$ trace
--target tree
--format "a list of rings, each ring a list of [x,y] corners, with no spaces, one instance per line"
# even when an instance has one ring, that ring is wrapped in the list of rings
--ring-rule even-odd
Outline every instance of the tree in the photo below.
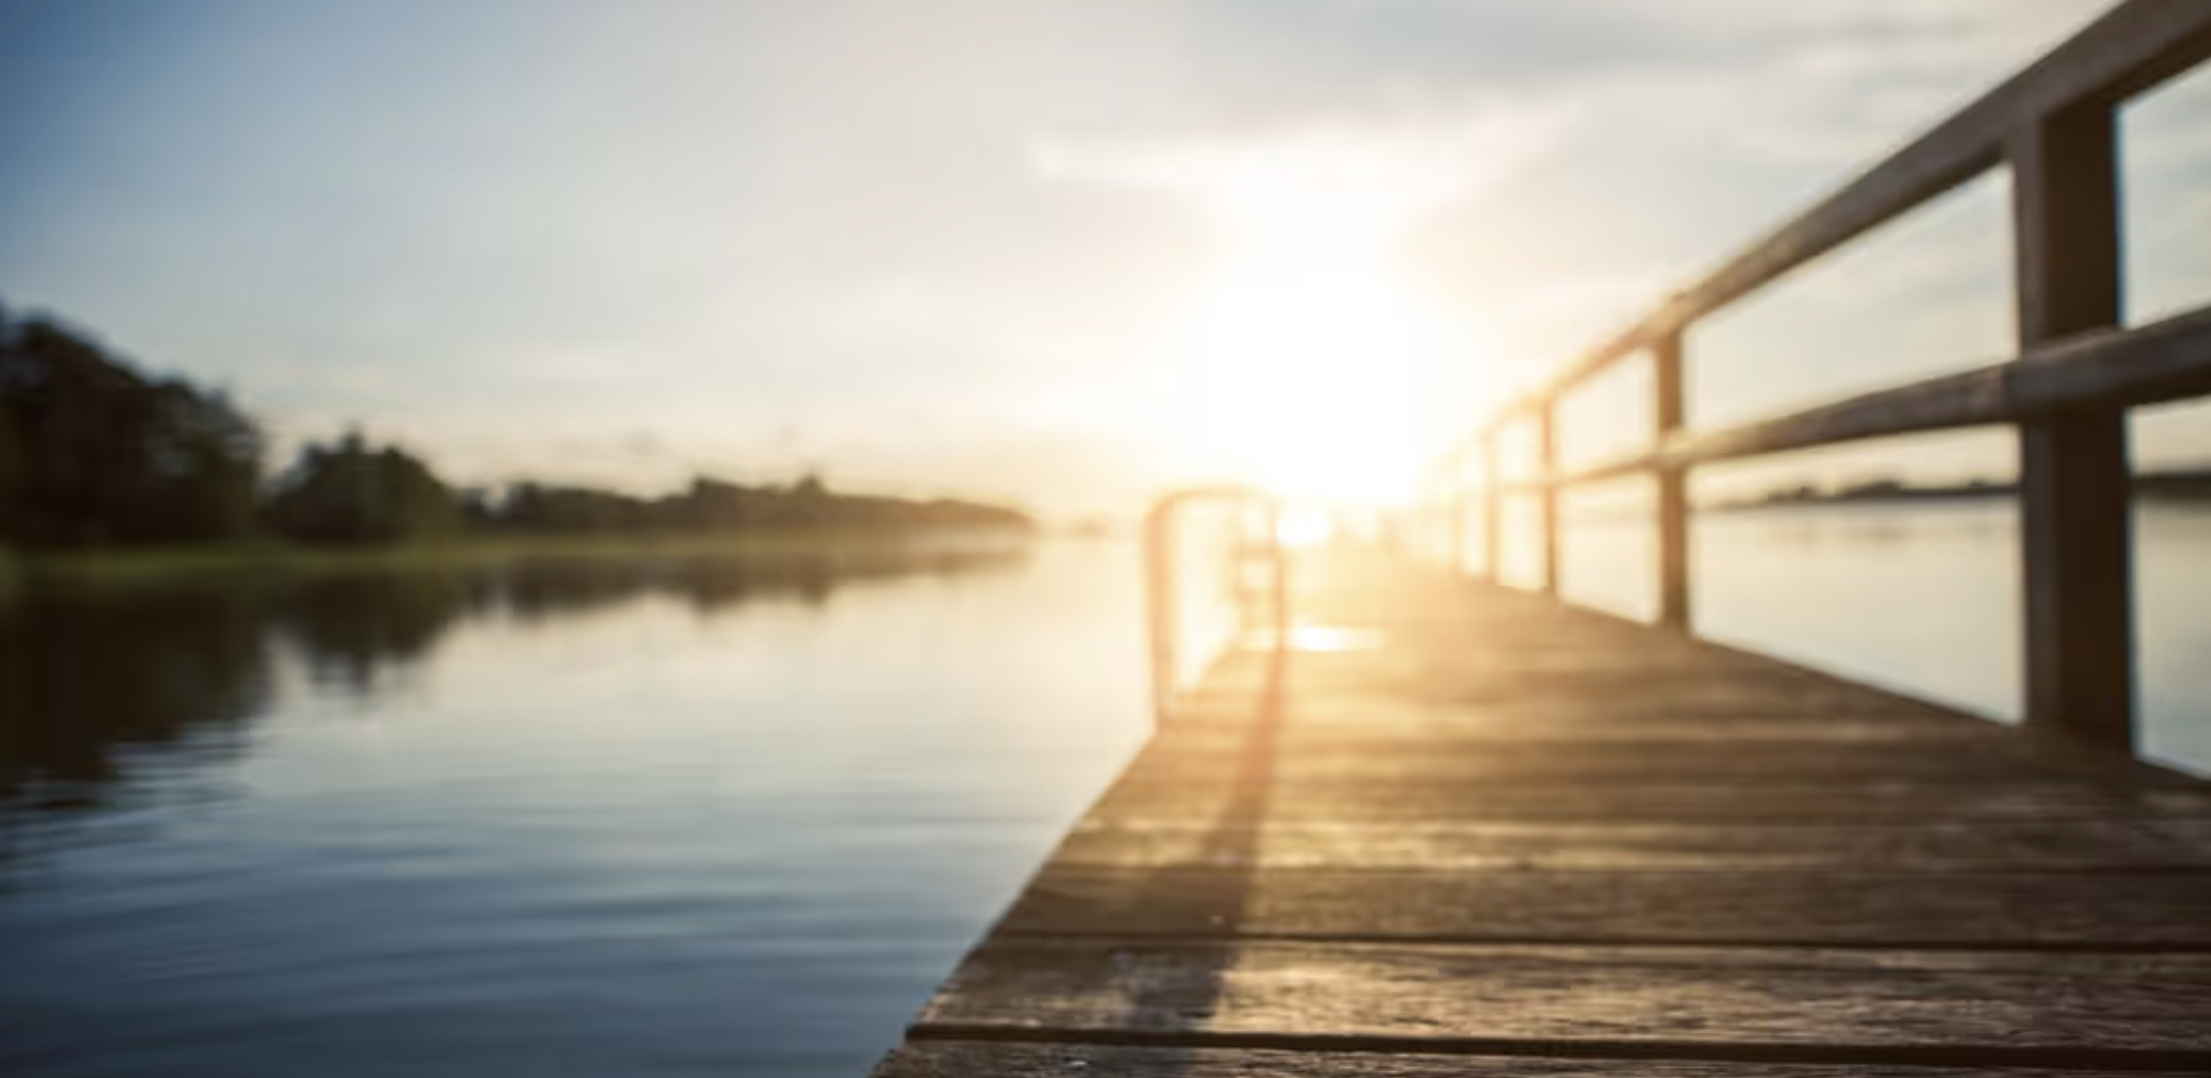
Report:
[[[207,392],[182,379],[150,380],[88,339],[46,319],[33,319],[0,328],[0,499],[0,523],[9,538],[35,545],[82,545],[112,542],[179,542],[232,538],[245,534],[252,525],[251,505],[259,477],[261,438],[255,424],[219,392]]]
[[[315,543],[388,543],[436,538],[454,533],[461,523],[462,509],[453,491],[419,460],[396,447],[369,448],[358,433],[350,433],[337,446],[308,445],[269,498],[264,514],[271,528],[288,538]]]

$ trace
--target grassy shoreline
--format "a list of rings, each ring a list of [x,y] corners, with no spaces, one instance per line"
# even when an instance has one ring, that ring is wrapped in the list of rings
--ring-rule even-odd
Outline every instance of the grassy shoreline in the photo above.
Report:
[[[123,548],[68,552],[28,552],[0,547],[0,602],[47,588],[75,590],[224,580],[374,572],[455,570],[530,562],[743,559],[865,556],[953,545],[959,538],[951,534],[866,531],[766,531],[718,535],[621,536],[477,536],[435,542],[355,547],[304,546],[273,541],[182,547]],[[1003,541],[1021,542],[1017,534],[1008,532]]]

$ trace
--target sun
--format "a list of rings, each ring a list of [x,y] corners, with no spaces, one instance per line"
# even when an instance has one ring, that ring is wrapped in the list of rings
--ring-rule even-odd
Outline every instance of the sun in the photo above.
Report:
[[[1310,506],[1293,506],[1281,515],[1275,525],[1275,538],[1281,545],[1296,548],[1319,546],[1331,540],[1336,534],[1335,523],[1326,511]]]
[[[1292,497],[1334,501],[1392,502],[1409,493],[1425,448],[1422,435],[1442,348],[1441,320],[1425,293],[1404,279],[1393,258],[1407,226],[1425,207],[1420,198],[1358,181],[1358,175],[1258,172],[1213,190],[1208,201],[1227,241],[1225,255],[1193,304],[1170,349],[1181,438],[1201,458],[1250,482]]]

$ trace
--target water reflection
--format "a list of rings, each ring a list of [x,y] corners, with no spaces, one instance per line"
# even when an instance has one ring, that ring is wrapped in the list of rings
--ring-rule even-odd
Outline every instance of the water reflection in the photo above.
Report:
[[[653,596],[677,598],[706,619],[751,603],[786,603],[819,610],[841,586],[920,575],[954,578],[1012,567],[1027,555],[1020,545],[954,545],[837,552],[800,552],[756,558],[543,559],[493,566],[318,576],[282,583],[183,586],[34,598],[0,608],[0,813],[91,808],[129,797],[132,753],[159,746],[164,767],[236,751],[242,727],[266,707],[276,655],[294,658],[320,691],[372,697],[430,652],[457,626],[472,619],[499,619],[524,626],[584,615]]]
[[[115,751],[121,746],[182,742],[192,733],[237,725],[260,708],[267,680],[267,621],[254,603],[212,592],[148,594],[130,600],[26,605],[0,614],[0,803],[48,808],[84,807],[98,802],[122,773]]]
[[[1125,760],[1147,727],[1137,564],[1126,544],[1038,544],[1034,551],[955,549],[773,561],[538,564],[456,572],[386,573],[50,600],[7,615],[0,684],[10,799],[0,821],[0,1074],[270,1076],[552,1074],[861,1075]]]

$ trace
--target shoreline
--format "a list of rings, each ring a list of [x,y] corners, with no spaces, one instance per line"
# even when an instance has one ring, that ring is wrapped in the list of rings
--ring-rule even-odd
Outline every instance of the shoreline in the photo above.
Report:
[[[945,553],[1027,549],[1037,536],[1017,531],[958,531],[791,530],[711,535],[651,535],[475,536],[436,541],[374,546],[310,546],[271,540],[198,546],[118,547],[93,550],[34,552],[0,546],[0,603],[48,590],[80,591],[218,581],[271,580],[353,573],[454,571],[546,562],[640,562],[862,557],[890,553]]]
[[[1842,494],[1726,501],[1701,507],[1702,511],[1733,511],[1850,506],[1885,506],[1965,503],[2017,498],[2017,487],[2007,483],[1972,487],[1910,488],[1873,494]],[[2136,482],[2131,494],[2136,502],[2211,506],[2211,491],[2195,483],[2183,484],[2157,482]]]

